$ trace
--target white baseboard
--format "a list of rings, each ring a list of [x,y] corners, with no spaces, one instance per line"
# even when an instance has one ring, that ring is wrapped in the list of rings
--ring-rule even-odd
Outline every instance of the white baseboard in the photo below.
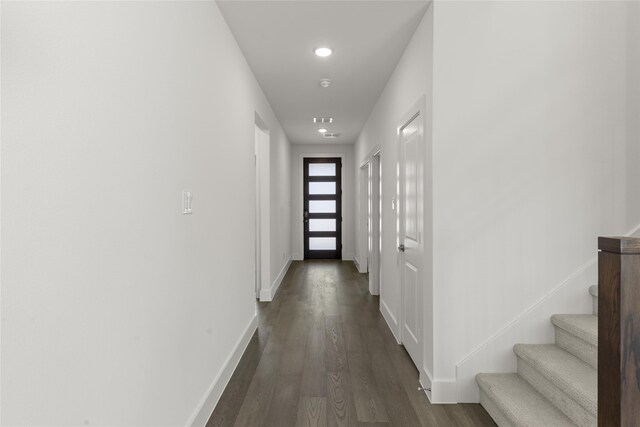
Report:
[[[297,253],[293,253],[292,256],[292,260],[295,261],[303,261],[304,259],[304,255],[302,254]]]
[[[380,298],[380,310],[386,322],[395,338],[397,343],[400,344],[398,324],[397,319],[395,318],[382,298]]]
[[[455,404],[457,396],[457,385],[455,380],[451,380],[443,381],[433,380],[433,377],[426,367],[424,367],[420,372],[419,382],[430,402],[434,404]]]
[[[428,372],[426,368],[422,368],[424,369],[420,371],[419,379],[419,383],[426,395],[430,403],[433,403],[431,391],[433,382],[432,375]]]
[[[354,257],[354,262],[359,273],[367,273],[367,267],[361,263],[357,257]]]
[[[345,261],[355,261],[355,258],[353,253],[345,253],[342,255],[342,259]]]
[[[260,302],[267,302],[272,301],[290,266],[292,262],[292,258],[289,258],[285,264],[277,277],[269,289],[261,289],[260,294]]]
[[[196,410],[190,418],[186,425],[194,427],[204,427],[212,414],[230,379],[255,331],[256,331],[258,323],[257,315],[254,315],[236,344],[232,352],[225,362],[222,368],[213,380],[211,385],[198,405]]]
[[[431,384],[431,392],[430,401],[435,404],[452,404],[457,403],[457,385],[456,380],[434,380]]]

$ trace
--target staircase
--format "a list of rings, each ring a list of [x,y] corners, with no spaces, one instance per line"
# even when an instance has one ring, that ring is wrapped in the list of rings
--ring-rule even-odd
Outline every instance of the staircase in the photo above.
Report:
[[[597,401],[598,287],[593,285],[589,290],[593,300],[593,315],[555,315],[550,318],[555,328],[555,344],[516,344],[513,351],[517,357],[517,373],[501,374],[477,374],[476,379],[480,389],[480,402],[499,426],[538,426],[542,427],[571,426],[597,426]]]

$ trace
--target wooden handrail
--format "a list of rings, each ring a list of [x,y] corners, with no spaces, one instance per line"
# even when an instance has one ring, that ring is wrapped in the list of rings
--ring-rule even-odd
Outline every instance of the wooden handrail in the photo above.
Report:
[[[640,426],[640,239],[625,237],[600,237],[598,241],[599,250],[598,259],[599,278],[598,289],[598,425],[602,427],[617,426]]]

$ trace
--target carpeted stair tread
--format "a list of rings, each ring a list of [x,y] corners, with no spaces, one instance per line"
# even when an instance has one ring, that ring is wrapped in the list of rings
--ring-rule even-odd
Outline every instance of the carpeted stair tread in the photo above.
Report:
[[[576,426],[567,417],[517,374],[477,374],[476,380],[480,388],[499,410],[511,425],[525,427],[547,427]]]
[[[598,342],[598,318],[593,315],[558,314],[551,316],[552,324],[570,333],[592,345],[597,346]]]
[[[553,344],[516,344],[513,349],[516,355],[531,366],[552,384],[563,392],[590,413],[595,416],[597,412],[597,371],[588,364]]]

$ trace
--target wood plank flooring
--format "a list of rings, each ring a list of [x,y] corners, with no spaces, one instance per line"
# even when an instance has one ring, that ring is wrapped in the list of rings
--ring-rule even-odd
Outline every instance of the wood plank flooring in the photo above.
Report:
[[[358,273],[352,262],[319,260],[293,263],[272,303],[258,303],[259,326],[206,426],[268,427],[329,426],[494,426],[493,421],[479,404],[431,405],[423,392],[418,390],[418,372],[403,347],[397,344],[379,310],[379,298],[368,294],[367,276]]]

